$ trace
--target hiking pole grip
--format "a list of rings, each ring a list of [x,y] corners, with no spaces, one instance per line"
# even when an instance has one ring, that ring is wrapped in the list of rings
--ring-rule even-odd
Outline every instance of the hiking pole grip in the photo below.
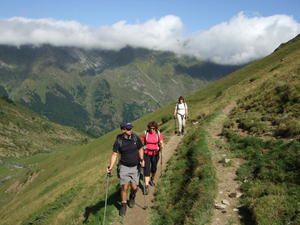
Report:
[[[111,177],[112,175],[112,170],[109,165],[107,168],[107,176]]]

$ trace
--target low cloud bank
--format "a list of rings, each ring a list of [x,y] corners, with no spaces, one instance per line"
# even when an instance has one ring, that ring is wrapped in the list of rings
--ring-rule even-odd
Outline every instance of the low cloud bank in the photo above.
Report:
[[[39,19],[33,19],[17,17],[6,19],[0,19],[0,44],[14,45],[18,46],[26,44],[40,45],[45,44],[50,44],[56,46],[73,46],[85,48],[96,48],[112,50],[118,50],[128,45],[134,47],[141,47],[150,49],[171,51],[180,54],[185,54],[196,57],[200,59],[222,64],[242,64],[260,58],[269,54],[280,44],[289,40],[300,33],[300,24],[291,17],[286,15],[275,15],[267,17],[250,17],[241,12],[228,21],[216,25],[207,30],[194,33],[187,36],[183,36],[184,25],[179,17],[172,15],[165,16],[159,19],[152,19],[143,23],[129,24],[125,21],[120,21],[110,26],[104,26],[97,28],[86,26],[76,21],[62,21],[49,18]]]

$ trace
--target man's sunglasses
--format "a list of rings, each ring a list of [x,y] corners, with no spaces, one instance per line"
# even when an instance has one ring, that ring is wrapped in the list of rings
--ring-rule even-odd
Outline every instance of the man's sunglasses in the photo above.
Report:
[[[131,128],[125,128],[125,130],[130,131],[133,129]]]

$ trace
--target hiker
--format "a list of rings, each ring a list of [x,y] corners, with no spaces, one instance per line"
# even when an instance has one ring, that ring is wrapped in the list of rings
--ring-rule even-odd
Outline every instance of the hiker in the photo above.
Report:
[[[178,136],[183,135],[184,133],[184,131],[186,120],[188,117],[188,109],[187,104],[186,104],[184,99],[183,96],[181,96],[178,98],[178,102],[176,104],[174,112],[174,119],[177,119],[178,123]]]
[[[118,174],[120,179],[121,191],[121,207],[119,211],[119,215],[123,217],[126,213],[128,191],[130,186],[130,193],[129,198],[128,205],[131,209],[135,204],[135,197],[138,190],[139,178],[139,165],[144,168],[144,156],[143,145],[139,137],[132,131],[133,125],[130,123],[121,123],[120,128],[122,133],[117,136],[115,142],[113,146],[113,152],[111,158],[110,163],[107,169],[107,173],[110,173],[117,159],[119,152],[120,158],[118,165]]]
[[[144,155],[145,165],[144,169],[145,183],[145,194],[146,196],[149,192],[149,185],[153,186],[155,185],[154,180],[157,169],[157,164],[159,160],[159,154],[161,150],[162,152],[163,146],[163,136],[158,129],[158,125],[156,121],[152,121],[148,123],[147,128],[148,128],[145,132],[143,136],[141,138],[144,144]]]

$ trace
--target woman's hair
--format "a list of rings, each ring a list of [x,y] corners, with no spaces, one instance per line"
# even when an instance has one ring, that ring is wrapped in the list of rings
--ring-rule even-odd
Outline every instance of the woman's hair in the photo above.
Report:
[[[178,99],[178,103],[180,103],[180,100],[183,100],[184,103],[185,101],[183,96],[180,96]]]
[[[158,126],[157,122],[153,121],[150,121],[147,126],[149,130],[151,127],[155,127],[155,130],[158,130]]]

